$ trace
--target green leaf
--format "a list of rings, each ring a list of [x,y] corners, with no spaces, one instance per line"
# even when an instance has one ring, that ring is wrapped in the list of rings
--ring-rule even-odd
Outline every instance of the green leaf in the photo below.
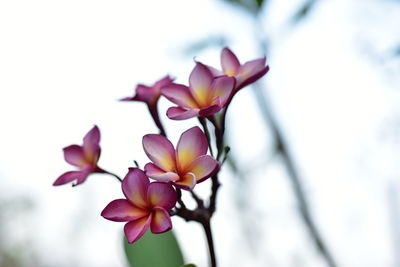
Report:
[[[124,236],[124,249],[130,267],[178,267],[184,264],[183,256],[178,243],[172,231],[161,234],[152,234],[151,231],[147,231],[145,235],[135,243],[131,244],[128,243]]]
[[[180,266],[182,267],[196,267],[196,265],[192,264],[186,264],[184,265]]]

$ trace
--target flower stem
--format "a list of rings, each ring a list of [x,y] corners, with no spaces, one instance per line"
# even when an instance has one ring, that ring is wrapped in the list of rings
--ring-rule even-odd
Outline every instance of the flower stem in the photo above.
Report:
[[[110,172],[102,169],[98,167],[96,171],[96,172],[101,173],[108,174],[116,178],[118,181],[122,183],[122,180],[117,174],[113,173]]]
[[[210,258],[211,267],[216,267],[217,265],[215,251],[214,246],[213,239],[210,222],[210,218],[209,218],[202,222],[202,225],[204,229],[206,235]]]
[[[208,129],[206,120],[202,117],[198,117],[198,119],[203,128],[205,134],[207,139],[210,152],[211,156],[215,156],[213,154],[213,151],[211,143],[210,133]]]
[[[157,105],[148,105],[148,109],[155,123],[159,130],[161,135],[166,137],[166,133],[161,121],[159,117],[159,115]]]

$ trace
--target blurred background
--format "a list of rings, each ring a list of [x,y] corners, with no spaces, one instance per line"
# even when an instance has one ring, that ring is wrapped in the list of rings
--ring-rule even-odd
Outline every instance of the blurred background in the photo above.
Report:
[[[217,213],[212,221],[219,266],[318,267],[328,266],[329,258],[341,267],[400,267],[400,0],[291,0],[287,1],[265,0],[122,1],[88,0],[53,1],[1,0],[0,8],[0,266],[127,266],[121,241],[123,224],[107,221],[100,217],[101,210],[112,200],[122,196],[119,183],[106,175],[92,175],[83,186],[52,187],[53,180],[72,167],[63,161],[62,147],[72,144],[81,144],[83,135],[96,123],[100,128],[102,153],[99,165],[123,177],[136,159],[142,166],[148,161],[140,145],[143,134],[158,132],[143,103],[118,103],[119,98],[132,95],[137,83],[151,84],[166,74],[176,77],[176,82],[186,83],[195,59],[218,68],[221,48],[228,45],[243,62],[266,55],[271,70],[257,85],[245,89],[235,96],[227,118],[228,143],[231,147],[231,158],[222,171]],[[173,218],[174,229],[187,262],[207,267],[208,259],[205,240],[200,225]],[[183,131],[196,124],[197,120],[169,121],[164,114],[162,118],[174,143]],[[206,182],[195,188],[201,195],[207,196],[210,184]],[[159,105],[162,115],[171,104],[164,98]]]

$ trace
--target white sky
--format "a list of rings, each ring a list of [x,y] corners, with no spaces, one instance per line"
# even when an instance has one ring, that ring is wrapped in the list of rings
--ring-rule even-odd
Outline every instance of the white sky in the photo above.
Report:
[[[63,161],[62,148],[73,143],[80,143],[83,136],[94,124],[98,124],[102,134],[102,150],[101,166],[123,176],[135,158],[143,165],[147,160],[141,148],[141,136],[156,130],[143,104],[117,103],[118,98],[131,95],[136,83],[152,83],[167,73],[177,77],[178,82],[185,83],[193,65],[192,56],[218,67],[219,49],[209,49],[197,55],[184,55],[182,51],[194,42],[220,34],[227,36],[231,47],[243,62],[261,56],[255,48],[253,24],[240,11],[216,1],[75,1],[16,0],[0,2],[0,201],[28,198],[34,202],[33,211],[11,216],[7,222],[11,244],[23,243],[45,260],[48,266],[125,266],[120,243],[122,224],[106,221],[98,215],[109,201],[121,196],[119,185],[110,177],[94,175],[82,186],[72,189],[68,186],[55,188],[50,185],[62,173],[71,167]],[[399,78],[391,74],[400,64],[374,62],[374,54],[385,54],[398,39],[400,16],[398,4],[389,2],[379,5],[372,1],[321,1],[307,19],[292,29],[285,22],[300,1],[271,1],[271,8],[262,15],[272,43],[268,58],[271,70],[264,80],[276,114],[289,142],[307,190],[318,225],[341,266],[356,267],[396,266],[388,206],[388,190],[391,185],[397,194],[399,185],[399,129],[382,133],[386,126],[399,123]],[[236,96],[228,117],[232,153],[237,156],[248,175],[247,210],[237,209],[234,197],[241,186],[228,170],[224,174],[217,214],[214,221],[217,251],[222,266],[323,266],[298,218],[290,187],[278,159],[273,159],[266,165],[270,137],[260,118],[250,87]],[[202,230],[197,225],[174,218],[174,225],[188,261],[205,267],[207,258]],[[168,131],[175,142],[182,131],[193,125],[197,121],[172,122],[163,117]],[[257,236],[254,247],[246,241],[239,218],[244,219]],[[208,187],[206,182],[197,189],[206,194]],[[162,112],[171,104],[162,100]]]

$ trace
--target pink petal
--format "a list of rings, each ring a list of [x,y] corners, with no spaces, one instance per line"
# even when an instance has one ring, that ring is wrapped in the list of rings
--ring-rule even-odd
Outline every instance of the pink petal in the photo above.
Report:
[[[208,144],[206,136],[203,132],[199,127],[195,126],[185,131],[181,136],[178,142],[176,151],[177,157],[177,163],[179,171],[186,173],[185,169],[198,157],[207,153],[208,148]]]
[[[80,176],[81,176],[81,172],[79,171],[70,171],[63,174],[59,177],[56,180],[53,184],[53,186],[57,186],[65,184],[70,182],[76,179]]]
[[[160,89],[156,87],[151,87],[144,85],[140,84],[135,88],[136,93],[135,97],[133,99],[138,101],[149,102],[153,102],[157,100],[160,96]]]
[[[158,234],[163,233],[171,229],[172,229],[172,224],[170,216],[166,210],[160,207],[157,207],[153,209],[153,215],[152,220],[150,225],[152,233]]]
[[[249,76],[253,75],[258,72],[265,68],[266,61],[266,57],[262,57],[264,58],[257,59],[250,61],[247,62],[241,66],[240,73],[243,76],[249,77]]]
[[[188,87],[180,84],[174,84],[174,83],[164,87],[161,89],[161,93],[168,99],[172,102],[182,107],[193,108],[197,108],[198,106],[190,92]]]
[[[238,74],[240,66],[240,62],[239,61],[233,52],[228,48],[224,48],[221,53],[221,63],[223,71],[226,75],[230,76],[234,76]]]
[[[134,205],[140,208],[146,209],[148,207],[147,200],[147,190],[150,183],[148,178],[143,171],[137,168],[129,168],[128,174],[125,177],[122,182],[122,190],[127,199]]]
[[[188,172],[189,172],[194,174],[198,183],[199,183],[205,180],[211,176],[217,171],[218,171],[220,165],[219,164],[217,160],[208,155],[204,155],[199,157],[194,161],[192,163],[190,167],[189,165]]]
[[[161,89],[163,87],[168,85],[172,83],[174,79],[172,78],[168,75],[166,75],[166,76],[157,81],[153,86],[154,87],[160,88]]]
[[[177,199],[176,191],[173,188],[171,184],[167,183],[158,182],[154,182],[149,185],[147,194],[148,204],[149,202],[152,207],[158,206],[168,210],[172,209],[175,206]]]
[[[86,163],[82,147],[77,145],[73,145],[66,147],[63,149],[64,155],[65,160],[70,164],[75,166],[80,167],[84,165]]]
[[[188,119],[194,117],[198,115],[199,109],[188,109],[190,110],[183,109],[179,107],[170,107],[167,111],[167,117],[173,120],[181,120]]]
[[[258,72],[251,76],[246,79],[243,80],[243,79],[239,74],[238,80],[241,80],[241,82],[237,85],[236,90],[236,91],[250,84],[255,82],[260,78],[266,74],[269,70],[269,66],[268,65],[266,66]]]
[[[214,77],[216,77],[224,75],[224,73],[222,71],[215,68],[211,66],[206,65],[208,69],[209,69],[213,76]]]
[[[125,97],[118,100],[122,101],[133,101],[136,99],[133,97]]]
[[[192,190],[196,184],[196,178],[194,174],[189,172],[190,173],[186,173],[183,177],[180,178],[182,179],[175,182],[174,181],[174,185],[179,188],[186,190]]]
[[[211,84],[213,80],[213,76],[209,69],[204,65],[201,63],[197,62],[195,67],[191,73],[189,78],[189,82],[190,86],[189,88],[191,93],[193,97],[199,105],[200,106],[206,106],[209,101],[209,92]]]
[[[129,221],[136,220],[145,216],[149,214],[147,211],[134,206],[128,200],[124,199],[118,199],[109,203],[104,209],[101,213],[102,214],[100,215],[109,220],[119,222]]]
[[[129,243],[132,243],[136,241],[142,237],[145,233],[149,227],[152,220],[152,214],[149,215],[141,218],[137,220],[132,221],[128,223],[124,226],[124,231],[126,236]]]
[[[169,140],[165,137],[161,135],[155,134],[149,134],[144,136],[142,142],[144,150],[149,159],[153,161],[157,166],[167,172],[172,171],[175,167],[175,150],[173,146]]]
[[[199,112],[199,116],[203,117],[207,117],[212,115],[218,112],[222,109],[222,106],[220,105],[220,101],[217,102],[219,103],[202,109]]]
[[[93,172],[94,172],[93,167],[92,165],[86,165],[82,167],[80,171],[80,175],[77,177],[77,181],[75,185],[74,183],[74,186],[78,185],[86,181],[87,177]]]
[[[95,125],[85,136],[83,139],[84,145],[98,144],[100,141],[100,133],[99,128]]]
[[[100,140],[100,133],[99,128],[95,125],[85,136],[83,140],[83,150],[85,155],[86,161],[94,164],[97,163],[98,159],[100,155],[100,148],[99,144]]]
[[[179,175],[178,175],[174,172],[166,172],[163,170],[157,167],[155,164],[151,163],[147,163],[144,168],[145,174],[150,178],[163,182],[175,181],[175,180],[179,179]]]
[[[230,98],[233,92],[235,85],[236,81],[234,77],[221,76],[214,79],[211,88],[213,98],[219,96],[221,100],[221,105],[223,108]]]

